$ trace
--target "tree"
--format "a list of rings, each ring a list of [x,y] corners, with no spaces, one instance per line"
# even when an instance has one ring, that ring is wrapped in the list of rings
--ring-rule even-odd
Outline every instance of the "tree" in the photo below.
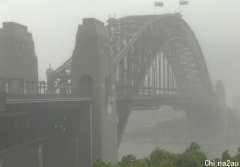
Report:
[[[137,160],[136,157],[137,156],[135,156],[131,154],[132,155],[123,156],[121,160],[121,162],[119,162],[119,166],[121,167],[125,167],[125,166],[129,165]]]
[[[122,160],[117,164],[120,166],[115,166],[111,163],[109,162],[105,162],[100,159],[96,160],[93,164],[93,167],[205,167],[205,160],[208,160],[207,159],[206,155],[202,152],[201,153],[200,146],[195,142],[194,141],[186,151],[181,154],[175,154],[160,148],[161,147],[156,147],[149,156],[149,158],[137,159],[136,156],[132,155],[123,156]],[[227,160],[230,160],[230,162],[235,162],[240,164],[240,148],[237,149],[237,153],[235,156],[231,157],[228,152],[228,150],[224,151],[222,154],[222,159],[217,158],[213,159],[215,160],[215,166],[217,166],[219,162],[223,162]]]
[[[229,155],[229,150],[225,150],[222,154],[222,161],[228,160],[232,157]]]
[[[200,150],[200,146],[195,142],[192,142],[190,146],[186,151],[196,150]]]
[[[177,163],[175,165],[182,167],[203,167],[205,165],[205,161],[207,158],[205,154],[200,150],[200,146],[195,142],[192,142],[190,146],[183,154],[179,155],[179,157]]]
[[[161,147],[156,147],[158,148],[155,148],[149,156],[150,162],[152,166],[157,165],[163,162],[174,162],[175,158],[175,154],[171,153],[170,152],[160,148]]]
[[[237,153],[240,154],[240,147],[237,148]]]
[[[113,167],[112,163],[111,162],[107,162],[107,163],[101,160],[102,159],[97,159],[94,163],[93,161],[93,166],[91,167]]]

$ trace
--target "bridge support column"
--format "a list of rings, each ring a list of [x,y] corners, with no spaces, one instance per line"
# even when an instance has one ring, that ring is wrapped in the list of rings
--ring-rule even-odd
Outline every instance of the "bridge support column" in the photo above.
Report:
[[[2,159],[0,159],[0,167],[3,167],[4,160]]]
[[[5,47],[6,50],[0,54],[0,76],[5,77],[10,79],[11,78],[16,79],[12,85],[12,89],[9,89],[11,93],[15,93],[13,94],[19,93],[18,82],[17,80],[21,80],[38,81],[38,62],[37,58],[35,54],[34,42],[31,34],[26,26],[18,24],[19,23],[10,22],[6,22],[4,23],[3,24],[3,28],[0,29],[1,34],[0,37],[0,41],[2,41],[1,46],[13,46],[11,47]]]
[[[115,69],[113,60],[113,56],[111,54],[111,46],[109,37],[107,29],[105,29],[103,23],[95,19],[83,19],[83,25],[80,25],[78,31],[76,39],[76,43],[74,51],[73,51],[71,71],[72,73],[72,94],[89,95],[93,97],[92,120],[92,148],[93,152],[92,157],[94,162],[98,157],[105,161],[110,161],[113,163],[117,163],[118,159],[118,144],[117,121],[116,102],[115,73]]]
[[[0,90],[5,91],[6,91],[6,80],[4,78],[0,78]]]
[[[13,94],[19,94],[20,92],[20,82],[17,80],[10,80],[8,84],[8,93]]]
[[[55,94],[56,92],[55,93],[54,82],[55,81],[54,78],[50,75],[48,75],[47,78],[47,88],[48,86],[47,91],[48,93]]]
[[[220,140],[222,141],[225,140],[227,133],[227,122],[226,118],[227,120],[226,113],[226,106],[224,105],[219,105],[215,107],[214,106],[213,114],[214,112],[213,118],[215,134],[219,141]]]
[[[86,105],[86,106],[82,108],[80,113],[76,116],[74,121],[75,127],[75,132],[76,158],[76,163],[75,167],[88,167],[92,166],[92,154],[93,150],[92,145],[92,125],[91,110],[92,106],[90,106]]]
[[[118,141],[119,147],[124,133],[124,132],[129,118],[132,110],[128,105],[129,105],[128,102],[126,102],[117,106],[117,111],[118,115],[120,115],[119,119],[118,120]]]
[[[33,159],[33,163],[35,158],[37,166],[38,167],[43,167],[43,144],[33,144],[35,145],[31,146],[30,147],[28,150],[28,154],[30,154],[34,157],[36,157]],[[31,161],[29,160],[25,162]],[[33,165],[32,162],[31,165]],[[28,166],[30,167],[30,165]]]
[[[3,167],[3,161],[4,163],[3,159],[0,159],[0,167]]]
[[[43,167],[43,153],[42,148],[43,150],[43,144],[39,144],[39,151],[38,149],[39,153],[39,167]]]
[[[226,136],[228,132],[227,131],[227,124],[226,101],[226,93],[224,85],[222,80],[218,80],[217,84],[216,85],[215,93],[216,103],[216,111],[217,113],[216,118],[215,118],[218,124],[217,125],[219,132],[225,140],[228,137]]]
[[[26,85],[26,93],[29,94],[38,94],[39,93],[38,89],[39,87],[38,86],[38,82],[27,82]]]

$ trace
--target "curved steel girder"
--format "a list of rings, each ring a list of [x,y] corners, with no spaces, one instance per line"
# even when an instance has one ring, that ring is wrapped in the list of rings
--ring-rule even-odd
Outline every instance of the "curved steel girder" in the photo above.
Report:
[[[161,47],[160,45],[160,50],[159,48],[155,55],[152,59],[148,66],[147,67],[147,68],[144,73],[140,80],[140,84],[141,83],[144,81],[145,77],[147,74],[152,65],[153,62],[157,56],[162,50],[163,52],[163,48],[167,46],[169,42],[173,41],[174,40],[179,38],[177,37],[173,37],[175,38],[171,38],[165,42]],[[173,65],[170,67],[174,68]]]
[[[141,30],[137,30],[133,33],[136,33],[133,37],[120,52],[116,55],[115,64],[115,65],[123,59],[126,54],[132,47],[136,41],[140,39],[141,36],[147,33],[152,33],[146,30],[149,30],[147,29],[154,30],[155,23],[156,25],[158,21],[162,21],[163,23],[161,26],[163,34],[165,33],[165,37],[162,38],[164,38],[171,33],[175,34],[177,33],[173,31],[177,28],[179,28],[179,32],[182,33],[182,38],[185,38],[193,47],[198,53],[197,58],[200,65],[201,72],[204,77],[203,76],[205,83],[205,88],[209,91],[207,92],[212,92],[212,88],[209,75],[204,58],[202,54],[202,52],[197,40],[193,32],[189,26],[185,21],[178,17],[174,15],[170,14],[164,14],[166,15],[155,16],[157,15],[141,16],[128,16],[117,20],[117,24],[120,22],[124,22],[125,20],[140,19],[146,19],[146,24],[139,29]],[[60,72],[63,67],[70,65],[72,59],[70,58],[61,66],[55,70],[53,74],[56,74]],[[105,27],[109,29],[110,30],[111,26],[110,24]],[[137,25],[132,26],[135,28],[136,26]],[[152,44],[155,41],[151,41]],[[135,30],[130,30],[133,31]]]
[[[114,65],[116,66],[118,62],[122,59],[132,46],[144,32],[147,28],[148,28],[155,22],[160,19],[164,17],[165,15],[164,16],[160,16],[152,20],[141,29],[134,37],[127,45],[124,49],[117,54],[115,59],[114,61]]]
[[[144,18],[151,19],[155,17],[159,17],[159,15],[144,15],[136,16],[132,15],[134,16],[127,16],[117,19],[117,21],[118,23],[125,20],[129,19],[140,18]],[[109,28],[110,28],[111,24],[109,24],[104,27]],[[173,15],[171,14],[163,14],[160,16]]]
[[[60,66],[49,75],[54,75],[58,74],[61,70],[69,65],[71,65],[72,60],[72,56]],[[145,17],[149,19],[154,17],[158,17],[155,15],[149,15],[145,16],[128,16],[121,18],[120,18],[116,21],[119,22],[125,19],[137,18],[141,17]],[[108,30],[110,28],[110,24],[109,24],[105,26]],[[172,14],[164,14],[166,15],[161,15],[163,16],[170,15]]]
[[[147,67],[144,72],[141,76],[139,80],[140,83],[143,83],[147,74],[151,67],[153,63],[153,62],[157,56],[161,51],[164,51],[164,48],[170,48],[167,46],[175,44],[174,42],[176,42],[180,41],[182,45],[184,42],[185,46],[186,46],[191,49],[191,52],[193,52],[193,48],[190,46],[186,40],[180,37],[174,37],[169,39],[164,43],[164,44],[160,46],[160,47],[153,58],[146,64],[148,64]],[[170,57],[163,54],[164,58],[165,56],[167,60],[168,61],[170,66],[172,69],[178,84],[182,84],[184,83],[181,83],[181,79],[178,77],[182,77],[177,75],[177,70],[174,65],[172,61],[171,62]],[[175,62],[177,64],[181,67],[182,71],[184,72],[184,66],[181,65],[180,62]],[[186,78],[187,73],[184,73],[184,75]],[[197,61],[195,61],[198,65],[199,65]],[[188,85],[185,86],[188,87]],[[137,91],[139,90],[134,90]]]
[[[137,41],[143,34],[146,29],[150,27],[153,23],[162,19],[162,18],[171,17],[175,19],[177,18],[177,20],[185,24],[181,26],[186,26],[185,29],[188,28],[188,37],[190,34],[191,38],[189,39],[183,36],[187,34],[183,34],[182,36],[182,40],[183,40],[191,46],[192,50],[192,51],[196,51],[194,55],[197,61],[196,61],[198,65],[200,73],[201,73],[202,79],[204,83],[204,87],[209,94],[209,95],[213,96],[213,92],[209,75],[205,61],[200,47],[195,37],[195,36],[189,26],[181,19],[175,16],[171,16],[167,15],[169,16],[161,16],[152,20],[140,30],[128,44],[121,52],[117,54],[115,61],[115,65],[122,60],[127,53]],[[172,26],[166,26],[166,28],[168,28]],[[177,27],[172,27],[174,28],[176,28]]]
[[[197,83],[191,83],[191,85],[187,85],[189,84],[185,82],[182,82],[182,78],[183,76],[185,80],[188,80],[188,76],[189,72],[192,72],[192,68],[191,71],[187,71],[185,72],[184,68],[185,66],[181,64],[181,57],[177,57],[178,59],[179,60],[172,62],[174,61],[169,58],[171,58],[170,56],[165,56],[169,63],[169,64],[173,71],[175,75],[175,77],[179,84],[184,85],[187,87],[191,87],[192,84],[193,86]],[[193,53],[192,56],[193,57],[186,57],[188,58],[192,58],[192,62],[187,62],[186,66],[190,66],[192,64],[196,63],[196,67],[195,67],[198,72],[199,67],[198,69],[199,64],[197,60],[196,62],[196,57],[193,56],[195,56],[193,52],[193,48],[191,46],[185,39],[177,37],[175,37],[168,41],[163,48],[165,47],[169,49],[170,48],[171,50],[173,46],[174,47],[175,44],[182,44],[182,47],[187,48],[189,49],[190,53]],[[199,73],[191,74],[192,77],[201,79],[201,72]],[[180,69],[176,69],[175,66],[176,65],[177,65],[181,68]],[[197,88],[194,88],[195,89],[191,91],[193,92],[197,92]],[[205,92],[200,92],[203,93],[208,94],[209,92],[207,91]],[[180,77],[180,73],[181,71],[183,75],[181,76]],[[202,84],[201,83],[203,89],[204,88],[203,82]],[[172,45],[170,47],[166,46],[168,45]],[[168,53],[170,52],[168,51],[167,51]],[[173,57],[174,56],[173,54],[172,59]],[[194,78],[189,78],[192,79]],[[205,90],[201,90],[203,91]]]

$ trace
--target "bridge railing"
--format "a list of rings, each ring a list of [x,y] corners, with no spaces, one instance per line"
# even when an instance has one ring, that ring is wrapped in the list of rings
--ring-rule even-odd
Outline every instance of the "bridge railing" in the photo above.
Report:
[[[189,97],[189,96],[200,99],[205,99],[205,100],[209,99],[209,97],[202,93],[190,91],[186,89],[172,88],[163,89],[148,87],[136,87],[132,86],[128,87],[122,86],[117,86],[117,94],[120,95],[145,95],[162,96],[184,96]]]
[[[0,90],[5,91],[9,94],[71,94],[71,85],[70,83],[60,82],[48,83],[44,81],[32,81],[16,78],[12,78],[0,77]]]
[[[117,86],[117,94],[131,94],[148,95],[174,95],[187,94],[188,92],[186,90],[173,88],[164,89],[154,88],[148,87],[150,88],[144,87],[133,87],[135,86],[125,87]]]
[[[182,90],[176,89],[160,89],[148,88],[150,89],[146,88],[140,88],[138,92],[138,94],[145,95],[145,94],[148,95],[179,95],[181,91]]]
[[[18,101],[30,101],[28,102],[39,101],[46,100],[59,101],[63,100],[64,101],[79,101],[80,99],[83,100],[91,100],[92,98],[92,96],[88,95],[74,95],[68,94],[70,95],[56,94],[7,94],[7,102]]]
[[[17,79],[13,78],[11,79],[0,77],[0,90],[6,91],[9,98],[13,93],[12,97],[18,98],[22,98],[22,96],[20,97],[20,95],[26,94],[25,98],[49,98],[52,94],[52,97],[55,97],[59,95],[69,96],[73,97],[71,94],[71,83],[61,82],[61,81],[54,83],[48,83],[44,81],[30,81],[21,79]],[[126,86],[116,85],[116,93],[119,95],[163,95],[176,96],[181,95],[188,96],[192,96],[203,99],[207,99],[210,97],[207,97],[203,94],[196,92],[190,91],[186,89],[172,88],[164,88],[166,89],[160,88],[149,87],[133,86]],[[48,95],[46,96],[36,96],[39,94],[43,95]],[[82,95],[82,96],[87,97],[86,95]]]

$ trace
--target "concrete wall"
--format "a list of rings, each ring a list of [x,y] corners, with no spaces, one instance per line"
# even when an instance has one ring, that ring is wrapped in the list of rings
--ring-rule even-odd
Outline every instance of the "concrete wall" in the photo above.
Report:
[[[37,143],[26,145],[7,151],[0,153],[0,161],[2,158],[3,162],[3,167],[51,167],[55,166],[60,167],[76,167],[76,144],[74,139],[74,135],[69,137],[63,137],[55,138]],[[43,147],[40,151],[40,143]],[[43,164],[43,166],[40,165]]]
[[[27,27],[16,23],[10,22],[5,22],[2,29],[0,29],[0,77],[4,77],[18,79],[23,79],[31,81],[38,81],[38,62],[37,58],[35,54],[34,42],[32,38],[32,34],[27,31]]]
[[[92,132],[93,160],[100,158],[106,161],[110,161],[117,164],[118,150],[117,121],[116,105],[115,92],[115,70],[113,64],[113,58],[111,54],[110,40],[107,31],[104,27],[103,23],[95,19],[83,19],[83,25],[80,25],[76,36],[76,43],[75,48],[73,52],[72,73],[72,94],[81,94],[86,93],[79,88],[79,79],[84,76],[90,77],[92,81],[92,91],[90,92],[93,96],[92,123]]]

